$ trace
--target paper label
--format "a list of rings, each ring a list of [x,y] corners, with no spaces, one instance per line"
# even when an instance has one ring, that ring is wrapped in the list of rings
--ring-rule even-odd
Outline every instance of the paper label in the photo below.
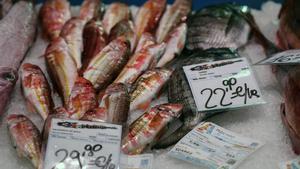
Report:
[[[153,162],[154,158],[153,154],[144,154],[142,155],[136,155],[132,156],[122,155],[121,162],[120,167],[121,165],[121,169],[152,169],[153,166]]]
[[[261,93],[251,69],[246,58],[239,58],[233,59],[219,61],[200,64],[191,65],[183,67],[185,73],[192,91],[194,99],[196,103],[198,111],[217,110],[224,109],[235,108],[253,105],[260,104],[264,103]]]
[[[78,121],[74,120],[70,120],[52,119],[52,126],[50,130],[45,160],[45,164],[44,169],[60,169],[64,168],[81,169],[116,169],[119,167],[120,153],[121,135],[122,127],[117,125],[93,122]]]
[[[284,65],[288,64],[292,65],[295,64],[299,64],[300,62],[300,50],[294,49],[296,50],[289,50],[275,54],[275,55],[257,63],[259,65]]]
[[[280,169],[300,169],[300,158],[287,162],[281,163],[280,165]]]
[[[179,159],[189,162],[206,169],[234,169],[244,160],[250,155],[257,150],[263,145],[261,142],[248,138],[244,137],[211,123],[200,123],[194,130],[193,130],[182,139],[168,154],[173,157]]]

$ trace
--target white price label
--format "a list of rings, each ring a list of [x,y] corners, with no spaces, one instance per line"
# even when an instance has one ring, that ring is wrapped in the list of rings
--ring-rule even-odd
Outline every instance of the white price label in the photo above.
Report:
[[[280,164],[280,169],[300,169],[300,158],[290,161],[286,162]]]
[[[258,86],[255,78],[249,65],[247,60],[244,58],[239,58],[233,59],[219,61],[200,64],[191,65],[183,67],[185,73],[192,91],[196,104],[198,111],[219,110],[231,108],[235,108],[253,105],[260,104],[264,103],[261,92]]]
[[[257,63],[259,65],[284,65],[288,64],[292,65],[295,64],[299,64],[300,62],[300,50],[294,49],[296,50],[289,50],[275,54],[275,55]]]
[[[175,146],[168,154],[172,157],[186,161],[198,166],[205,168],[212,169],[234,169],[244,160],[251,154],[257,150],[263,145],[261,142],[248,138],[244,137],[225,129],[218,126],[212,123],[201,123],[192,131],[188,134],[181,140]]]
[[[45,160],[44,169],[59,169],[63,168],[82,169],[116,169],[119,167],[120,153],[121,135],[122,127],[117,125],[101,123],[70,120],[53,119],[50,130]]]
[[[152,169],[153,166],[154,156],[153,154],[144,154],[140,155],[134,155],[132,156],[122,155],[121,162],[120,167],[121,165],[121,169]]]

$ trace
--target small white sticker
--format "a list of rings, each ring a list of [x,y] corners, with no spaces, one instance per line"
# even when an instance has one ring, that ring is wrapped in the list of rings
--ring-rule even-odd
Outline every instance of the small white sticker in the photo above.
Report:
[[[280,169],[300,169],[300,156],[299,158],[291,161],[281,163],[280,165]]]
[[[121,157],[121,165],[120,163],[121,169],[152,169],[153,165],[154,155],[152,154],[143,154],[141,155],[135,155],[131,156],[123,155]]]
[[[300,63],[300,50],[294,49],[296,50],[289,50],[275,54],[275,55],[257,63],[257,65],[284,65],[291,64],[289,65],[298,64]]]
[[[191,65],[183,67],[185,73],[192,91],[196,104],[198,111],[217,110],[242,107],[247,106],[260,104],[264,103],[261,92],[258,86],[255,78],[250,67],[246,58],[238,58],[236,59],[232,59],[213,62]]]
[[[105,168],[110,169],[116,169],[119,167],[120,153],[121,135],[122,127],[117,125],[93,122],[78,121],[74,120],[69,120],[53,119],[50,130],[46,154],[45,161],[44,169],[60,169],[64,168],[81,169],[101,169]]]
[[[225,129],[218,126],[212,123],[205,122],[200,124],[192,131],[188,134],[180,141],[175,146],[168,154],[172,157],[186,161],[198,166],[205,168],[212,169],[234,169],[244,160],[250,155],[264,145],[260,142],[249,138],[244,137]]]

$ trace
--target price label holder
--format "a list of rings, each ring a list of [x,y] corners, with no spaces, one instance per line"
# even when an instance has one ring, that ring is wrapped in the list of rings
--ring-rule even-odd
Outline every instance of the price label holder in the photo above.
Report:
[[[213,62],[191,65],[183,67],[185,73],[192,91],[193,95],[198,111],[217,111],[226,109],[237,108],[265,103],[262,97],[262,95],[252,71],[246,58],[238,58],[236,59],[231,59]]]
[[[295,159],[291,161],[281,163],[279,167],[281,168],[279,169],[300,169],[300,157],[297,159]]]
[[[238,167],[238,165],[250,155],[264,145],[260,142],[249,138],[244,137],[225,129],[218,126],[212,123],[205,122],[200,124],[175,145],[173,149],[167,154],[170,156],[182,160],[189,162],[202,168],[215,169],[234,169]]]
[[[153,167],[154,155],[152,154],[143,154],[141,155],[134,155],[130,156],[124,155],[121,156],[121,165],[120,163],[121,169],[152,169]]]
[[[300,64],[300,50],[294,49],[296,50],[289,50],[282,52],[276,54],[271,57],[268,58],[261,61],[255,64],[258,65],[291,65]]]
[[[52,126],[50,130],[49,135],[45,160],[44,169],[118,169],[119,165],[120,156],[120,152],[121,136],[122,127],[117,125],[108,124],[102,123],[71,120],[53,119],[52,122]]]

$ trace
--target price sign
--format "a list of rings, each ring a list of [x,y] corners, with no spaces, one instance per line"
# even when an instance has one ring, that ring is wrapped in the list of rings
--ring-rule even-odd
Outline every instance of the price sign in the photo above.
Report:
[[[262,96],[254,76],[250,67],[246,59],[244,58],[238,58],[236,59],[232,59],[214,62],[199,64],[191,65],[183,67],[185,73],[192,91],[198,110],[198,111],[217,110],[224,109],[241,107],[253,105],[260,104],[264,103]]]
[[[239,135],[214,124],[205,122],[200,124],[175,145],[174,148],[167,154],[172,157],[186,161],[198,166],[201,168],[214,169],[233,169],[237,168],[240,163],[257,150],[263,145],[261,142],[248,138]]]
[[[121,133],[122,129],[121,126],[102,123],[89,122],[81,121],[70,120],[52,119],[52,126],[50,130],[45,160],[44,169],[66,169],[70,168],[75,169],[117,169],[119,164],[120,155]]]
[[[300,62],[300,50],[294,49],[296,50],[290,50],[279,53],[276,54],[271,57],[257,63],[259,65],[283,65],[290,64],[288,65],[299,64]]]

